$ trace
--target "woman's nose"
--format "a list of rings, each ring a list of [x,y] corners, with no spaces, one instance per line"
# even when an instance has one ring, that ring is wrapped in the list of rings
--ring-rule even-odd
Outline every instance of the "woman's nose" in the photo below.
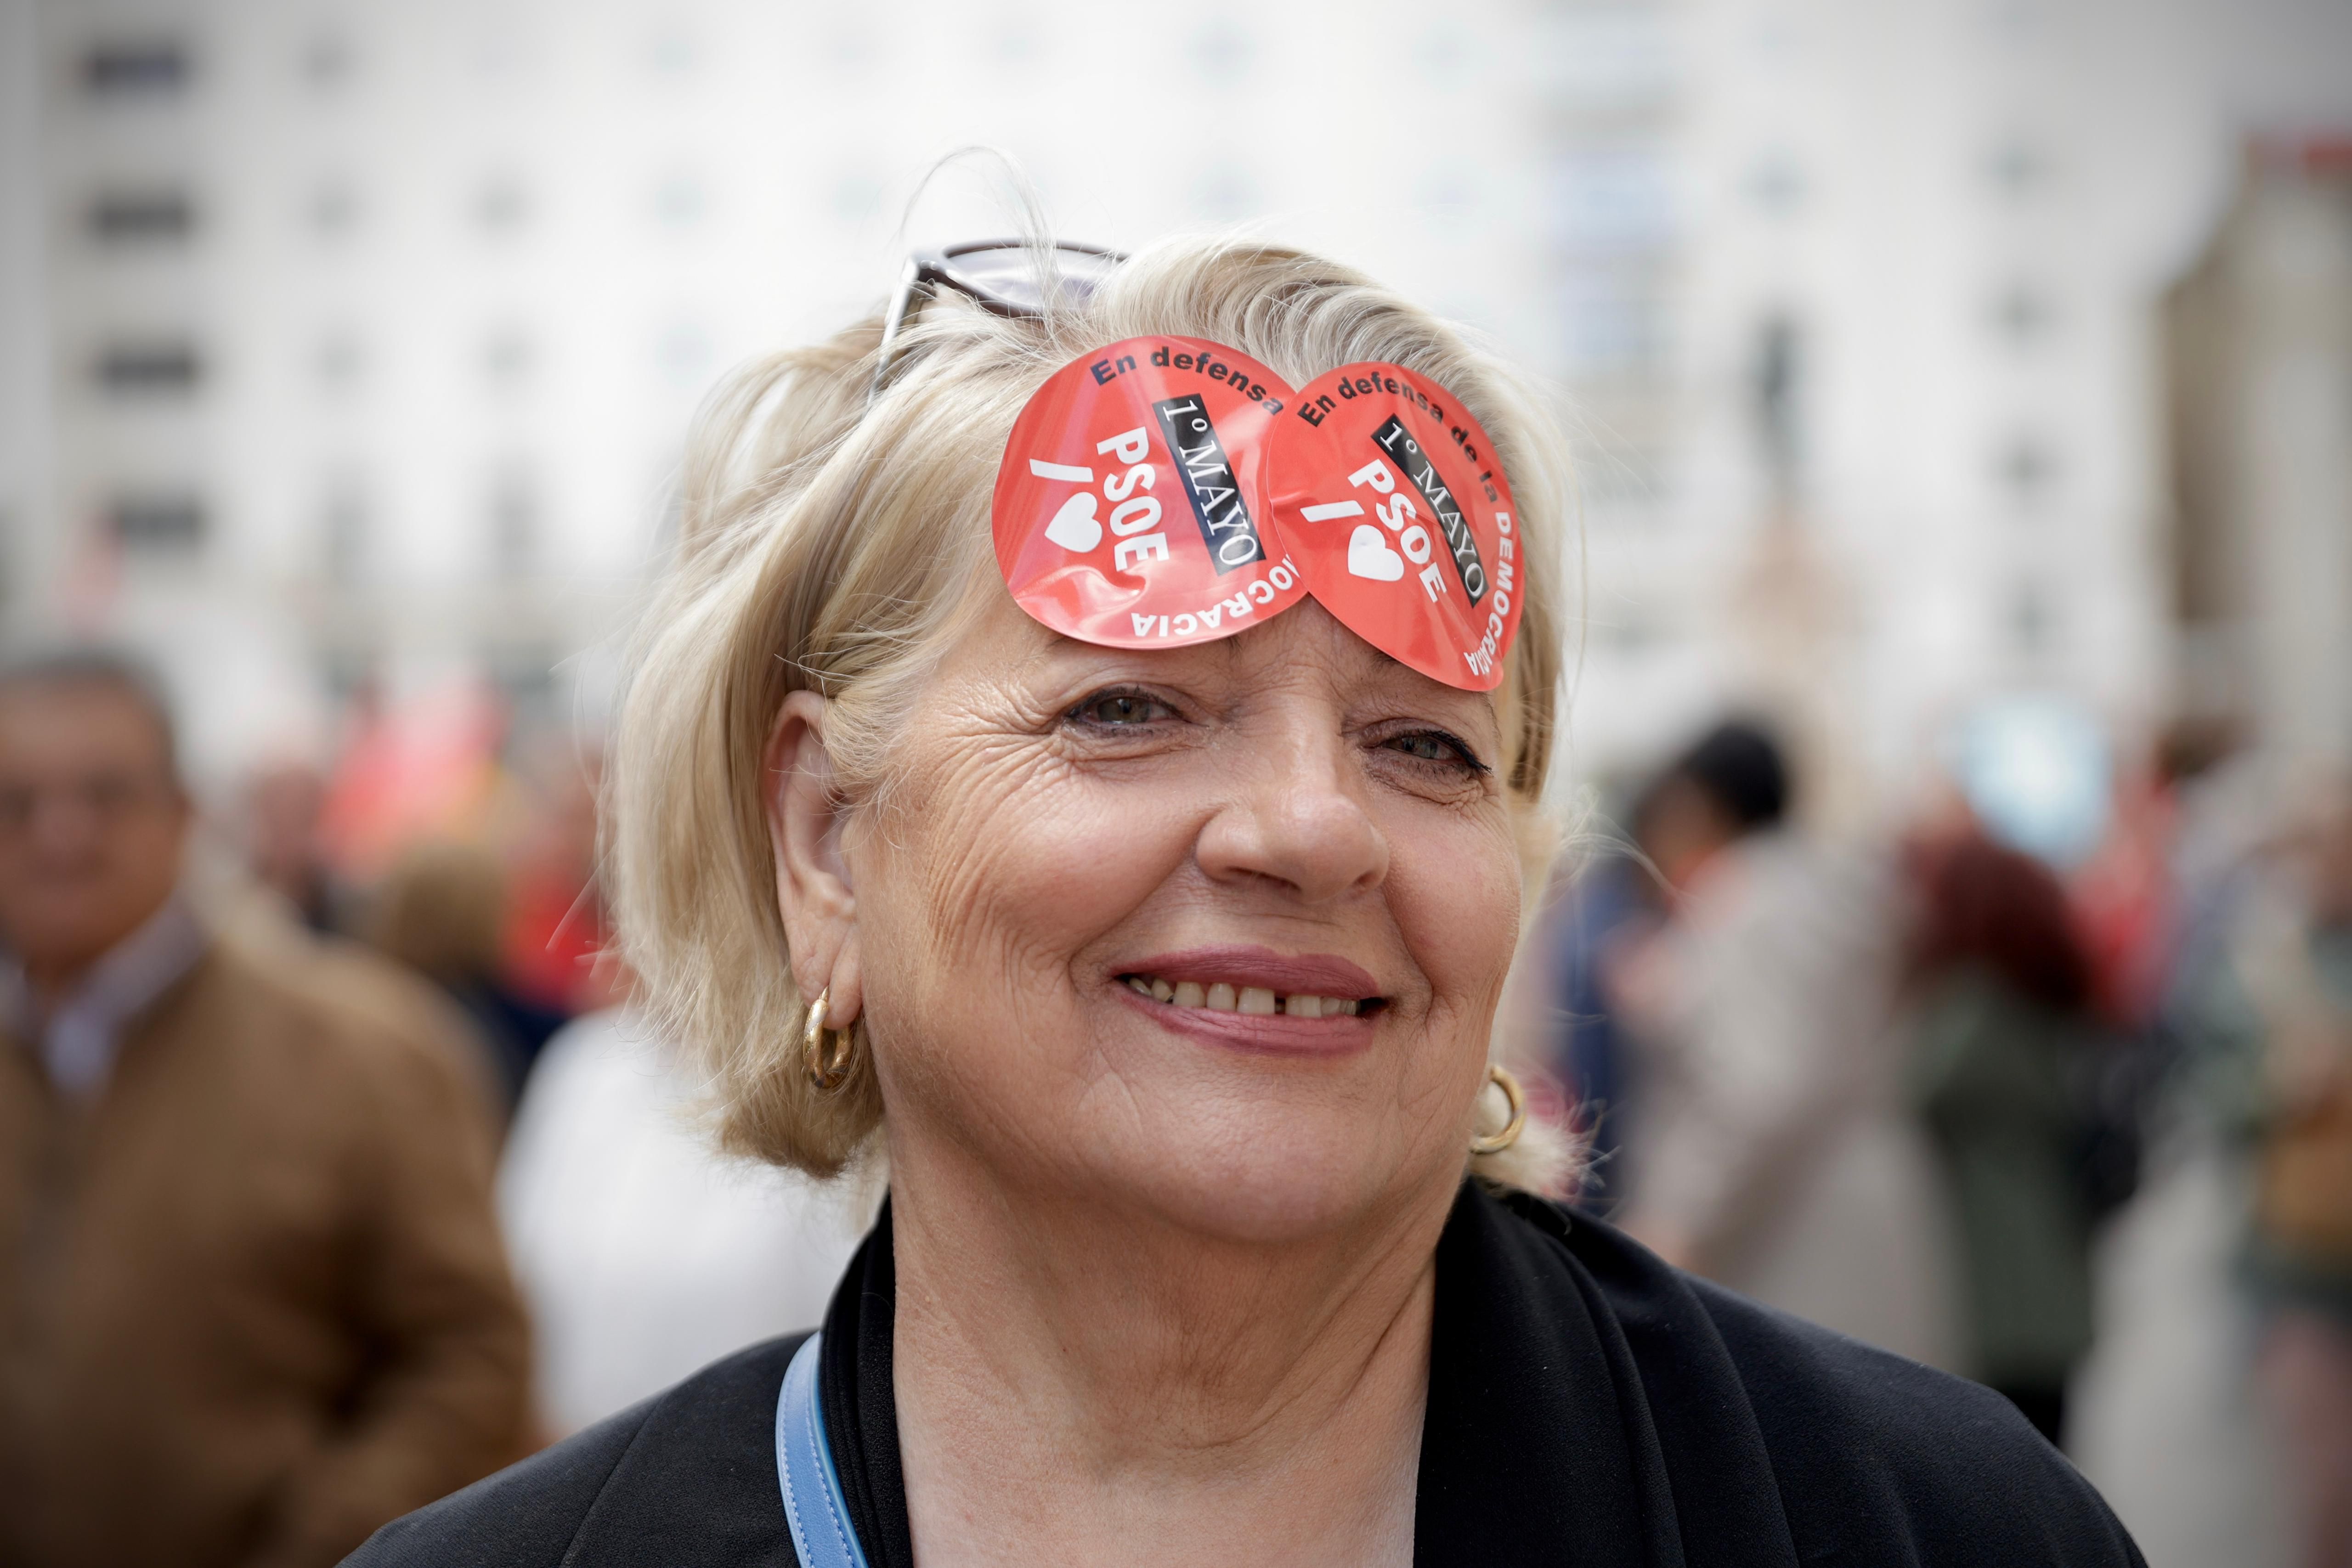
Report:
[[[1256,882],[1278,884],[1300,900],[1316,904],[1381,885],[1390,863],[1387,841],[1367,810],[1365,779],[1345,737],[1328,733],[1286,735],[1251,747],[1248,763],[1236,766],[1231,777],[1232,790],[1201,833],[1195,856],[1203,873],[1218,883]]]

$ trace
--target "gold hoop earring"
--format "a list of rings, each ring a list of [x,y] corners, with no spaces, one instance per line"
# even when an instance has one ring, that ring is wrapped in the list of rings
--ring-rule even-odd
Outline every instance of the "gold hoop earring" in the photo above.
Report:
[[[1500,1065],[1489,1065],[1488,1081],[1502,1090],[1509,1108],[1509,1116],[1506,1126],[1495,1134],[1472,1139],[1470,1146],[1473,1155],[1487,1155],[1499,1153],[1512,1146],[1522,1134],[1527,1119],[1524,1093],[1515,1076]]]
[[[803,1041],[804,1066],[813,1083],[821,1091],[831,1092],[845,1082],[855,1063],[855,1026],[832,1031],[825,1029],[829,998],[829,987],[809,1007]]]

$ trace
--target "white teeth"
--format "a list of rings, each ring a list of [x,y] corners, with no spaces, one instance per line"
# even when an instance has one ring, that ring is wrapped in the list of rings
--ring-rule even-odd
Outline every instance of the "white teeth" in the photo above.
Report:
[[[1359,998],[1327,998],[1309,994],[1281,996],[1268,988],[1186,980],[1172,983],[1163,978],[1127,976],[1126,982],[1132,989],[1155,1000],[1182,1008],[1199,1008],[1258,1016],[1280,1015],[1310,1019],[1361,1016],[1362,1003]]]

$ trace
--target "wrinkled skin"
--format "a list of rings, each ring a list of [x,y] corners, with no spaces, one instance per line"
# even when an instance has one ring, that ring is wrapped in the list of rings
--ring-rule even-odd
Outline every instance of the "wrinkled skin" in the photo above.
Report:
[[[1006,602],[954,651],[894,755],[888,803],[835,820],[802,887],[787,865],[780,878],[800,980],[810,994],[830,985],[835,1021],[864,1012],[877,1055],[897,1165],[932,1139],[955,1145],[1006,1187],[1087,1190],[1190,1228],[1265,1240],[1344,1225],[1412,1191],[1454,1185],[1518,921],[1518,871],[1492,699],[1441,685],[1382,656],[1310,602],[1239,637],[1173,652],[1101,649],[1053,637]],[[1371,974],[1384,1000],[1363,1048],[1327,1058],[1220,1050],[1171,1032],[1129,1001],[1118,977],[1156,954],[1233,943],[1344,957]],[[822,770],[811,725],[822,706],[803,694],[779,733],[779,768]]]

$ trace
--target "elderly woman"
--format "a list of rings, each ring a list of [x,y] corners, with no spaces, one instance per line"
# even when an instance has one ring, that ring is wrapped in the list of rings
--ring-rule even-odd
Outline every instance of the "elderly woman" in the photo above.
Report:
[[[625,707],[613,771],[611,861],[623,938],[668,1032],[700,1052],[728,1148],[809,1172],[887,1171],[888,1200],[814,1334],[765,1343],[382,1533],[358,1563],[546,1564],[1471,1563],[2137,1563],[2134,1548],[2091,1490],[1996,1396],[1756,1307],[1532,1195],[1553,1160],[1489,1043],[1535,863],[1558,678],[1564,458],[1533,396],[1438,320],[1341,267],[1258,244],[1185,243],[1123,260],[1067,248],[967,247],[916,265],[888,316],[757,367],[715,402],[686,487],[682,547]]]

